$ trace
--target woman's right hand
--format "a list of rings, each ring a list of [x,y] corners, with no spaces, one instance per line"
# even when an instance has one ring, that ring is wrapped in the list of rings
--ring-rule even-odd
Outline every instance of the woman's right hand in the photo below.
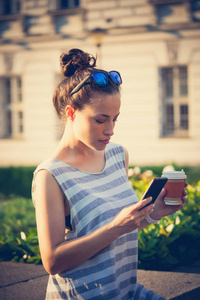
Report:
[[[149,197],[144,200],[139,201],[137,204],[129,205],[131,206],[126,207],[119,212],[115,218],[111,222],[112,227],[115,228],[117,235],[122,235],[126,233],[128,233],[138,228],[139,228],[140,224],[148,215],[152,213],[155,205],[151,204],[142,209],[140,209],[152,201],[152,197]]]

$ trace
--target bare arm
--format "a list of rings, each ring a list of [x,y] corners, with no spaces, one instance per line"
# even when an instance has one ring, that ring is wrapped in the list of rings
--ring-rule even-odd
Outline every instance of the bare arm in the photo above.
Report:
[[[36,216],[38,235],[41,255],[44,266],[48,273],[54,274],[74,268],[84,262],[111,243],[120,236],[136,229],[140,226],[141,221],[153,210],[153,205],[150,205],[139,212],[138,210],[152,200],[149,198],[136,204],[124,208],[113,220],[102,227],[83,237],[69,241],[65,241],[65,212],[64,214],[65,207],[63,194],[59,186],[51,174],[48,171],[42,170],[36,175]]]

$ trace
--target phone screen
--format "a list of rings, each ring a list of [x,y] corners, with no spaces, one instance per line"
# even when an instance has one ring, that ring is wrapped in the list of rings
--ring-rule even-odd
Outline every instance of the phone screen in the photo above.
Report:
[[[148,188],[144,194],[142,198],[142,200],[148,198],[148,197],[152,197],[152,201],[142,208],[138,210],[140,210],[149,205],[155,202],[160,193],[165,185],[168,179],[169,178],[163,177],[159,178],[154,178],[150,184]]]

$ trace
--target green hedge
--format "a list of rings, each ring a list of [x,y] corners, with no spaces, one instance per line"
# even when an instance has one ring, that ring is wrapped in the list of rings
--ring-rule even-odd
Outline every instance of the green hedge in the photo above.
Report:
[[[163,218],[158,224],[150,225],[139,232],[138,246],[139,248],[139,269],[169,270],[173,270],[180,266],[186,265],[199,260],[200,246],[200,182],[195,186],[188,186],[188,202],[182,210],[168,217]],[[10,261],[33,263],[37,264],[41,263],[41,259],[39,250],[35,219],[35,211],[31,199],[18,198],[6,201],[1,203],[0,212],[0,261]],[[144,181],[133,181],[133,187],[138,195],[142,193],[148,184]]]
[[[26,198],[30,198],[31,196],[31,186],[33,174],[33,172],[35,169],[35,167],[9,167],[7,168],[0,168],[0,192],[3,198],[3,196],[10,197],[14,195],[15,196],[21,196]]]
[[[187,181],[191,184],[187,187],[188,191],[188,203],[184,206],[183,210],[176,213],[171,216],[163,218],[159,224],[150,225],[139,232],[139,268],[144,269],[167,270],[171,270],[199,259],[200,247],[200,170],[198,167],[194,168],[188,167],[179,167],[175,166],[176,170],[184,169],[188,177]],[[41,259],[39,251],[35,219],[35,212],[31,199],[16,198],[14,199],[5,201],[0,204],[0,260],[9,260],[22,262],[41,263]],[[9,168],[0,168],[0,191],[4,196],[19,195],[30,198],[32,177],[35,167],[20,167],[16,168],[13,167]],[[132,186],[140,199],[147,187],[149,183],[150,178],[129,178]],[[162,172],[163,166],[158,167],[142,167],[141,171],[152,169],[155,176],[160,176]]]
[[[41,258],[39,250],[37,234],[36,225],[35,214],[35,210],[32,202],[30,199],[18,198],[14,198],[16,199],[4,201],[1,205],[0,210],[0,261],[4,261],[23,262],[39,264],[41,263]]]
[[[16,167],[0,168],[0,194],[2,194],[2,197],[9,197],[12,195],[21,197],[30,198],[31,196],[31,185],[32,181],[33,173],[36,167]],[[174,168],[178,170],[184,169],[187,175],[187,182],[192,185],[195,185],[200,179],[200,167],[180,166],[173,164]],[[142,173],[146,170],[152,170],[155,176],[160,178],[162,171],[165,166],[146,166],[140,167]]]
[[[172,165],[174,168],[174,169],[178,171],[183,169],[185,172],[187,176],[187,182],[192,185],[196,185],[200,179],[200,166],[194,167],[195,166],[179,165],[173,163]],[[144,166],[140,167],[141,173],[142,173],[147,170],[151,170],[156,177],[160,177],[164,168],[167,165],[160,165],[158,166]],[[130,167],[133,168],[135,167]]]
[[[138,246],[139,248],[139,268],[145,269],[164,270],[173,270],[180,266],[187,265],[199,260],[200,246],[200,181],[194,186],[189,185],[187,188],[188,192],[188,201],[183,209],[168,217],[163,218],[158,224],[150,225],[139,232]]]

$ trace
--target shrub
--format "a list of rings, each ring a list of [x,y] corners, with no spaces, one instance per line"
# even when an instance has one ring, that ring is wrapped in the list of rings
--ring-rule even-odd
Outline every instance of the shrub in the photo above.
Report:
[[[33,172],[35,169],[35,167],[11,167],[5,168],[7,167],[3,168],[0,168],[0,188],[1,198],[4,197],[19,196],[29,198],[31,197],[31,186],[33,174]]]
[[[139,252],[139,268],[143,269],[166,270],[171,270],[199,259],[200,247],[200,180],[196,185],[187,187],[188,191],[188,201],[182,210],[168,217],[163,218],[158,224],[150,225],[139,232],[139,238],[138,242]],[[0,260],[8,260],[20,262],[37,263],[41,263],[41,259],[39,250],[35,219],[35,211],[31,199],[17,198],[12,200],[8,200],[1,204],[0,213]],[[130,177],[130,181],[138,197],[140,198],[149,184],[150,178],[145,178],[138,180]]]
[[[32,166],[33,167],[16,167],[0,168],[0,198],[20,197],[31,198],[31,188],[33,173],[36,167]],[[184,169],[187,175],[187,182],[194,186],[200,179],[200,167],[180,166],[173,164],[174,168],[178,170]],[[165,166],[162,166],[146,166],[140,167],[142,173],[147,170],[152,170],[155,177],[161,177],[162,171]]]
[[[191,185],[196,185],[200,179],[200,166],[195,167],[182,165],[178,165],[173,163],[172,166],[173,166],[175,170],[184,170],[187,176],[187,182]],[[163,168],[167,165],[160,165],[158,166],[144,166],[140,167],[141,173],[143,173],[148,170],[151,170],[153,173],[155,177],[160,177],[162,174]],[[133,168],[133,165],[132,167],[129,168]]]
[[[138,242],[139,252],[139,268],[145,269],[166,270],[171,270],[179,266],[191,263],[199,259],[200,247],[200,180],[197,185],[198,186],[193,187],[189,185],[188,188],[188,201],[182,210],[170,216],[163,218],[158,224],[150,225],[139,232],[139,238]]]
[[[39,250],[35,218],[35,213],[33,205],[31,200],[21,198],[12,200],[8,200],[1,205],[0,216],[0,260],[7,261],[25,262],[32,263],[41,263],[41,259]]]

